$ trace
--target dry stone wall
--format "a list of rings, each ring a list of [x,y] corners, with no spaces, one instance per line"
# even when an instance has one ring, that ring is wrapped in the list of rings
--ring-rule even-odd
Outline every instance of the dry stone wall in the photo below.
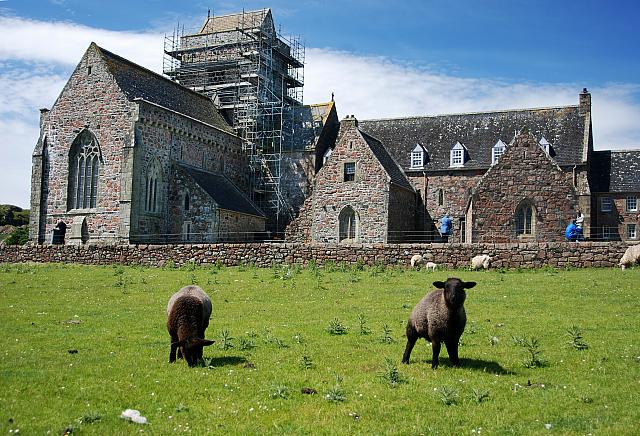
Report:
[[[382,264],[392,266],[397,265],[409,267],[409,261],[412,255],[419,253],[447,269],[468,267],[470,258],[479,254],[489,254],[493,259],[492,268],[538,268],[546,266],[561,268],[566,267],[614,267],[629,245],[623,242],[585,242],[581,243],[557,242],[553,243],[456,244],[391,244],[337,245],[281,243],[159,245],[60,246],[50,245],[0,246],[0,261],[12,263],[33,262],[54,262],[105,265],[114,263],[153,266],[164,266],[170,261],[178,266],[190,262],[202,265],[219,263],[230,266],[252,263],[260,267],[268,267],[274,264],[294,264],[308,265],[311,260],[320,265],[325,265],[329,262],[353,264],[360,261],[367,265]]]

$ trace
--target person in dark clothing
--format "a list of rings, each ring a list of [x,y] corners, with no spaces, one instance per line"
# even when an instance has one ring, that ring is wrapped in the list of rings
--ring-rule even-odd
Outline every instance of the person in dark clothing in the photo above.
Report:
[[[65,244],[65,235],[67,226],[65,222],[63,220],[59,220],[54,229],[53,232],[52,244],[61,245]]]

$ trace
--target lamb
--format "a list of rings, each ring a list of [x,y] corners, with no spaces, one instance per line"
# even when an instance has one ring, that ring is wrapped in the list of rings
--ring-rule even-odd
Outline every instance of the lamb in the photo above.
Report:
[[[203,347],[213,344],[215,341],[203,339],[212,311],[212,304],[210,298],[199,286],[190,285],[182,288],[171,297],[167,306],[167,328],[171,338],[171,348],[169,362],[173,363],[176,359],[176,350],[178,350],[178,358],[184,357],[190,367],[195,366],[202,357]]]
[[[481,268],[481,267],[485,269],[489,269],[492,258],[489,256],[485,254],[486,255],[478,255],[472,258],[471,261],[471,269],[474,270]]]
[[[418,254],[416,254],[412,256],[410,262],[412,268],[413,268],[420,265],[423,261],[423,259],[422,255]]]
[[[640,263],[640,243],[635,245],[629,246],[620,260],[618,264],[623,271],[627,266],[631,266],[637,263]]]
[[[402,362],[408,364],[412,350],[418,338],[423,338],[432,343],[432,368],[437,369],[439,362],[439,355],[442,341],[444,342],[448,352],[450,360],[454,366],[460,366],[458,351],[459,340],[464,330],[466,322],[466,313],[463,305],[466,297],[465,289],[473,288],[476,284],[475,282],[464,282],[457,278],[448,278],[446,282],[437,281],[432,284],[438,289],[427,294],[414,308],[407,324],[406,330],[407,342]]]
[[[428,271],[435,271],[438,265],[436,263],[432,262],[427,262],[425,265],[425,269]]]

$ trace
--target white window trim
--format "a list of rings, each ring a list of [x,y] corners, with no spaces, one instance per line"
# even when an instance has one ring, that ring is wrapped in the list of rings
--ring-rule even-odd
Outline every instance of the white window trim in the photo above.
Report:
[[[603,226],[602,229],[602,239],[607,240],[611,239],[611,227],[609,226]]]
[[[501,155],[504,154],[505,148],[506,150],[506,145],[499,139],[497,143],[492,147],[492,165],[495,165],[498,161]]]
[[[627,196],[626,199],[625,204],[625,208],[627,212],[637,212],[638,210],[638,203],[637,205],[638,200],[636,196]],[[632,200],[635,205],[636,206],[630,207],[629,206],[630,200]]]
[[[637,239],[637,226],[635,223],[631,223],[626,225],[626,234],[628,239],[633,239],[633,240]]]
[[[546,139],[547,138],[542,137],[540,141],[539,140],[539,145],[543,148],[546,153],[549,154],[551,145]]]
[[[600,211],[603,212],[611,212],[612,210],[612,198],[610,197],[601,197],[600,200]],[[607,205],[605,208],[605,200],[607,200]]]
[[[423,168],[424,166],[425,155],[425,151],[423,147],[418,143],[411,152],[410,158],[411,164],[411,168]]]
[[[465,147],[459,142],[457,142],[450,151],[450,167],[463,167],[465,162]]]

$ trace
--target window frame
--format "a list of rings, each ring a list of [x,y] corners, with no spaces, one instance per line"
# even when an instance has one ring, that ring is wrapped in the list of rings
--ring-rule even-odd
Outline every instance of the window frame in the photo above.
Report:
[[[602,196],[604,197],[600,197],[600,212],[609,213],[607,212],[612,212],[613,208],[613,202],[611,197],[609,196]],[[605,207],[605,202],[607,205],[607,207]]]
[[[610,240],[612,232],[611,231],[611,227],[609,226],[602,226],[602,239],[605,240]]]
[[[625,202],[625,208],[626,212],[636,212],[638,211],[638,207],[637,196],[631,196],[631,195],[626,197]]]
[[[450,149],[450,167],[464,167],[465,159],[465,147],[459,141]]]
[[[634,240],[637,239],[638,234],[637,233],[637,225],[634,223],[627,223],[626,226],[625,233],[628,239]]]
[[[356,163],[354,162],[344,162],[343,169],[343,181],[346,182],[351,182],[356,180]]]
[[[344,243],[357,242],[358,240],[359,221],[357,212],[349,204],[341,209],[338,215],[338,243]]]
[[[492,165],[494,165],[498,162],[499,158],[503,155],[506,149],[506,145],[499,139],[496,143],[492,148]]]
[[[536,234],[536,206],[529,200],[523,200],[517,207],[514,216],[514,230],[516,235],[520,238],[533,238]]]
[[[425,163],[425,149],[418,143],[412,150],[410,154],[410,168],[415,169],[419,168],[423,168]]]
[[[89,210],[97,208],[97,197],[101,166],[103,162],[102,156],[99,144],[94,134],[85,129],[76,136],[70,148],[67,194],[67,210]]]

